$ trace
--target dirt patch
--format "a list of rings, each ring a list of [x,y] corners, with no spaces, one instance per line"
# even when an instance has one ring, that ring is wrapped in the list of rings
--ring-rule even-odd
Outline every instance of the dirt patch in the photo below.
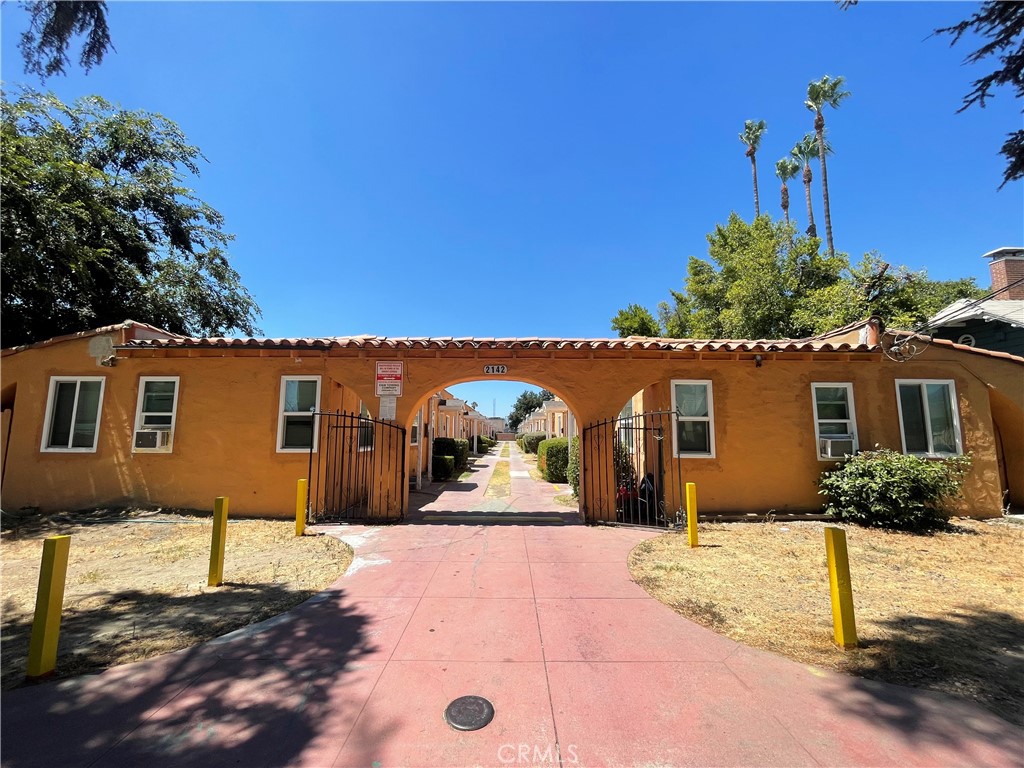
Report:
[[[510,443],[506,442],[502,446],[500,450],[499,456],[503,458],[510,458]]]
[[[939,691],[970,699],[1016,724],[1024,724],[1024,578],[1022,574],[1024,527],[999,521],[954,520],[949,530],[925,536],[840,525],[847,531],[859,648],[843,652],[833,645],[831,607],[822,523],[701,524],[699,548],[689,549],[686,536],[672,533],[641,543],[631,553],[629,563],[634,579],[660,601],[693,620],[745,644],[784,655],[795,660],[872,679]]]
[[[553,500],[557,505],[574,508],[579,508],[579,501],[573,494],[570,493],[564,494],[555,495]]]
[[[23,681],[35,601],[43,537],[67,533],[72,535],[56,676],[64,677],[98,670],[191,646],[280,613],[310,597],[336,580],[351,563],[352,551],[343,543],[328,536],[295,536],[292,521],[229,520],[225,550],[225,585],[215,589],[207,586],[212,524],[210,518],[136,511],[99,512],[23,520],[15,530],[5,531],[1,546],[3,616],[0,625],[0,680],[6,689]]]

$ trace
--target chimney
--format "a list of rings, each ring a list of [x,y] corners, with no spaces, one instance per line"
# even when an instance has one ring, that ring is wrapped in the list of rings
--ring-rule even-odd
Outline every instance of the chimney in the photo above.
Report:
[[[985,254],[984,258],[991,258],[990,269],[993,292],[1003,291],[992,298],[995,300],[1024,299],[1024,247],[1002,247]],[[1007,290],[1001,290],[1016,282],[1017,284]]]

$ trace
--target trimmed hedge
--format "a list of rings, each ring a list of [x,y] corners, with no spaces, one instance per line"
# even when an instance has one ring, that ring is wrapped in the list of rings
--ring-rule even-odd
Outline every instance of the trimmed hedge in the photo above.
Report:
[[[536,454],[538,450],[539,444],[547,438],[546,432],[535,432],[523,435],[521,448],[525,451],[523,452]]]
[[[470,450],[470,444],[468,439],[454,439],[455,445],[455,464],[456,470],[460,473],[467,469]]]
[[[497,440],[494,439],[488,436],[480,435],[478,438],[478,448],[481,453],[485,453],[497,445]]]
[[[433,445],[433,455],[448,456],[454,457],[455,465],[455,470],[460,473],[467,469],[470,446],[469,440],[445,437],[435,437]]]
[[[538,447],[538,466],[545,480],[549,482],[567,482],[568,452],[568,439],[564,437],[543,440]]]
[[[434,454],[432,457],[432,479],[435,481],[444,481],[449,479],[454,475],[455,469],[455,458],[452,456]]]
[[[573,496],[579,498],[580,467],[579,456],[579,436],[574,436],[571,441],[567,469],[567,482],[571,485]]]

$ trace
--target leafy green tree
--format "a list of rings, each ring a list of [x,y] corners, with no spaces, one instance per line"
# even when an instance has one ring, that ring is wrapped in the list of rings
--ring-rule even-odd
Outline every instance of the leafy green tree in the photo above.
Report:
[[[667,336],[677,338],[800,338],[822,333],[878,313],[891,327],[914,328],[957,299],[984,295],[971,279],[937,281],[929,279],[926,272],[913,272],[904,267],[893,268],[876,253],[868,253],[854,266],[845,254],[820,255],[818,238],[796,237],[791,226],[763,216],[748,224],[733,213],[726,225],[719,225],[708,237],[708,259],[690,258],[683,292],[671,291],[671,301],[659,304],[659,316]]]
[[[739,139],[747,148],[745,155],[750,159],[752,166],[753,187],[754,195],[755,217],[760,215],[758,185],[756,161],[756,153],[759,148],[762,137],[766,129],[766,122],[762,120],[758,121],[746,120],[743,132],[739,134]]]
[[[790,203],[788,185],[788,181],[794,178],[800,171],[800,163],[789,157],[780,159],[776,162],[775,173],[782,183],[781,190],[781,207],[784,213],[786,224],[790,225],[789,211]]]
[[[634,303],[629,305],[624,309],[620,309],[611,322],[612,329],[617,332],[620,338],[631,336],[643,336],[656,337],[660,335],[661,331],[659,324],[649,310],[642,306]]]
[[[220,335],[232,330],[255,334],[259,309],[229,263],[225,247],[233,237],[222,230],[223,217],[184,185],[184,175],[199,173],[200,149],[189,144],[178,126],[160,115],[120,109],[97,97],[87,97],[68,107],[52,95],[26,91],[14,102],[4,96],[0,107],[2,146],[0,153],[0,277],[3,283],[1,310],[3,346],[11,346],[135,318],[178,333]]]
[[[958,299],[982,297],[986,292],[978,287],[973,278],[944,281],[931,280],[925,270],[914,272],[903,266],[893,267],[876,252],[864,254],[859,263],[844,266],[840,281],[812,292],[804,298],[794,312],[794,326],[809,329],[810,334],[822,333],[872,315],[879,315],[889,326],[906,329],[918,328],[931,316]]]
[[[831,221],[826,158],[825,122],[822,110],[827,106],[837,109],[845,98],[850,97],[850,92],[842,90],[845,80],[842,76],[832,78],[826,74],[821,80],[809,82],[805,104],[809,110],[815,113],[814,126],[821,168],[822,193],[827,245],[829,257],[835,255]]]
[[[949,34],[953,36],[950,45],[955,45],[966,33],[971,32],[988,39],[986,43],[966,57],[964,64],[974,65],[991,56],[996,56],[1001,65],[992,72],[973,82],[973,90],[964,97],[959,113],[976,104],[984,108],[986,99],[992,97],[991,90],[996,86],[1013,85],[1017,99],[1024,98],[1024,3],[988,0],[969,18],[955,25],[935,30],[935,34]],[[1001,150],[1007,161],[1001,188],[1007,183],[1024,177],[1024,130],[1018,129],[1008,134]]]
[[[515,432],[530,413],[540,408],[545,400],[553,399],[553,395],[545,389],[540,392],[536,392],[529,390],[525,390],[519,395],[512,408],[507,420],[509,430]],[[550,396],[545,397],[544,393]]]
[[[108,50],[113,50],[107,22],[107,5],[101,0],[45,0],[20,3],[30,16],[28,29],[21,35],[19,46],[25,65],[26,72],[39,75],[43,80],[56,74],[64,74],[69,63],[67,51],[73,37],[85,35],[79,58],[79,65],[88,72],[93,66],[100,64]]]
[[[699,338],[780,338],[804,335],[804,329],[793,325],[792,316],[797,305],[809,292],[836,283],[845,261],[836,257],[824,257],[818,254],[818,241],[814,238],[796,237],[792,227],[764,215],[747,224],[734,212],[726,225],[719,225],[708,237],[708,260],[690,257],[684,292],[672,294],[674,304],[662,308],[674,312],[676,327],[667,330],[686,330],[684,335]]]

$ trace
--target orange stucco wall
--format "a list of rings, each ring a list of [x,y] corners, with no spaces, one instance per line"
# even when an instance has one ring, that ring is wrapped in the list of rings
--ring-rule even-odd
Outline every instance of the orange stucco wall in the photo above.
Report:
[[[216,495],[230,495],[234,514],[288,517],[293,513],[295,481],[308,473],[308,455],[275,451],[282,375],[321,375],[321,408],[355,411],[361,398],[376,416],[375,361],[382,359],[405,360],[404,396],[398,399],[397,421],[408,430],[415,413],[435,393],[455,383],[495,378],[483,373],[483,364],[506,363],[509,378],[546,387],[565,401],[580,425],[616,417],[627,399],[642,390],[645,410],[668,408],[670,379],[710,379],[713,383],[717,453],[714,459],[680,459],[687,480],[697,482],[702,512],[734,512],[819,509],[821,501],[814,483],[828,463],[816,459],[810,383],[845,380],[853,383],[860,444],[900,447],[895,378],[951,379],[955,381],[965,450],[974,454],[974,465],[964,490],[962,511],[983,517],[998,514],[1002,506],[1000,476],[1009,475],[1011,495],[1020,500],[1024,447],[1016,440],[1024,431],[1024,365],[934,346],[912,361],[897,364],[876,354],[767,355],[759,368],[748,354],[672,354],[656,352],[519,351],[513,355],[485,350],[332,350],[224,349],[119,350],[116,367],[101,367],[89,352],[89,339],[78,339],[3,356],[3,388],[17,384],[3,487],[5,507],[79,508],[98,504],[133,502],[209,510]],[[106,376],[99,444],[96,453],[67,454],[39,452],[50,375]],[[130,451],[140,376],[180,376],[177,423],[172,454],[136,454]],[[417,453],[406,452],[408,468],[425,461],[429,419]],[[1004,460],[1000,471],[992,414],[1000,423]]]

